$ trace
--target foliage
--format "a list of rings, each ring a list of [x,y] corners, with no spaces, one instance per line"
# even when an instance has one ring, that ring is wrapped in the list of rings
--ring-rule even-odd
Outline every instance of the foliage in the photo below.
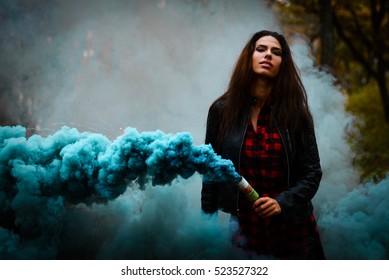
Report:
[[[388,143],[389,135],[389,124],[384,121],[383,114],[383,110],[380,101],[380,97],[375,83],[369,83],[358,91],[349,96],[346,108],[351,113],[356,116],[356,120],[352,129],[348,130],[348,139],[355,154],[354,163],[356,168],[360,171],[360,175],[363,180],[372,180],[376,182],[382,180],[389,171],[389,147]]]

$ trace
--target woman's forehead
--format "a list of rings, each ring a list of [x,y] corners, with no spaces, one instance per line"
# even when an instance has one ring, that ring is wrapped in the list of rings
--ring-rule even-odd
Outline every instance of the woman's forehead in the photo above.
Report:
[[[269,35],[270,36],[264,36],[260,38],[257,40],[255,45],[258,46],[258,45],[262,45],[270,47],[276,47],[281,49],[281,46],[278,40],[274,37]]]

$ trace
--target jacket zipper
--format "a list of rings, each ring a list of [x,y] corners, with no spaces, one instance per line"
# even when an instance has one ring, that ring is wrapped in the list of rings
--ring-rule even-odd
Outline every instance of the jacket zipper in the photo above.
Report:
[[[241,159],[241,154],[243,146],[244,138],[247,131],[248,124],[246,122],[245,131],[244,129],[242,140],[241,140],[239,153],[238,162],[239,173],[240,173]],[[237,200],[236,202],[237,216],[239,212],[239,202],[240,192],[238,187],[237,192]]]

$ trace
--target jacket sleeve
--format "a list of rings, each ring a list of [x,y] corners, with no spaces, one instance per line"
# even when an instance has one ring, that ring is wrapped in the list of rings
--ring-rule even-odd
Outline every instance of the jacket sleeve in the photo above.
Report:
[[[289,189],[279,194],[276,198],[281,207],[282,213],[285,219],[295,221],[310,215],[313,209],[312,203],[311,201],[318,189],[321,180],[322,174],[318,149],[315,134],[313,122],[311,122],[305,135],[304,144],[297,148],[296,151],[298,154],[290,167],[291,172],[290,175],[291,176]]]
[[[218,201],[219,183],[211,183],[202,181],[201,200],[201,207],[204,212],[210,214],[215,213],[218,209]],[[205,144],[211,144],[215,151],[216,146],[216,142],[220,125],[220,120],[217,108],[215,106],[211,106],[208,113],[206,128]]]

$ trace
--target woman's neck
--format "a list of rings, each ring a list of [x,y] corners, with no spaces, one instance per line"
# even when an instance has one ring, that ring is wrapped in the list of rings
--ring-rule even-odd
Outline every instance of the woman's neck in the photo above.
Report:
[[[256,98],[256,102],[255,107],[257,107],[262,108],[266,101],[272,90],[272,82],[269,80],[258,79],[252,84],[251,95]]]

